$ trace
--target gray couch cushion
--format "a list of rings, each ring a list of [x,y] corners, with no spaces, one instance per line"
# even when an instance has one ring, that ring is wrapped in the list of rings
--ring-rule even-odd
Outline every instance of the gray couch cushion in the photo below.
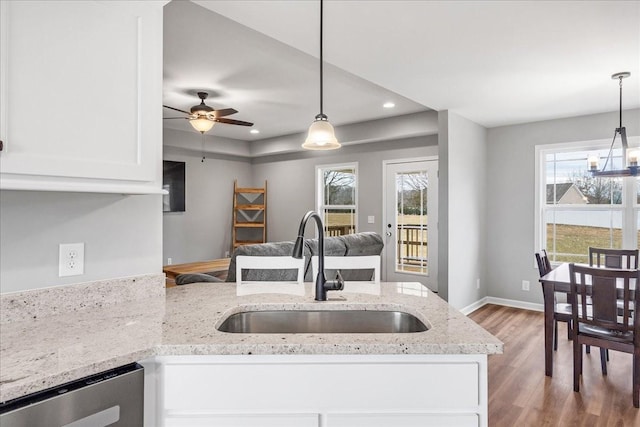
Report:
[[[380,255],[383,249],[384,243],[380,235],[373,232],[362,232],[362,233],[340,236],[339,237],[344,243],[346,247],[346,251],[345,256],[357,256]]]

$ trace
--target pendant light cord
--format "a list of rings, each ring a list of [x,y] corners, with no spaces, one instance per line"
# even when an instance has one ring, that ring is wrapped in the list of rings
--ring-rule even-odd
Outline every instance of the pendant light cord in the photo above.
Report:
[[[623,78],[621,75],[619,78],[619,128],[615,130],[612,142],[604,165],[602,169],[604,171],[608,165],[610,158],[613,165],[612,153],[615,141],[618,133],[621,132],[622,126],[622,82]]]
[[[323,0],[320,0],[320,114],[323,115]]]
[[[623,78],[621,75],[619,78],[619,119],[620,123],[619,128],[622,128],[622,82]]]

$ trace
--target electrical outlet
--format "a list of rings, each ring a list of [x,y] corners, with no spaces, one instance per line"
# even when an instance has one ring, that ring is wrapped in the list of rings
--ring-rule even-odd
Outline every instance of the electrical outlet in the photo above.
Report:
[[[527,280],[523,280],[522,283],[522,290],[525,291],[529,291],[530,289],[530,282]]]
[[[375,216],[368,216],[368,224],[374,224],[375,222]]]
[[[59,244],[59,277],[74,276],[84,274],[84,243],[75,243],[71,244]]]
[[[167,258],[167,265],[172,265],[172,258],[168,257],[170,258]]]

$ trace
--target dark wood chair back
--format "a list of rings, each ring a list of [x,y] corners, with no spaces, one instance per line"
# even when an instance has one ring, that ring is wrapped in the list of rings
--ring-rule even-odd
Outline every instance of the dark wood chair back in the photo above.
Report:
[[[572,314],[574,350],[574,391],[580,392],[580,377],[582,373],[582,345],[590,345],[600,347],[602,357],[602,349],[609,349],[633,354],[632,386],[633,407],[640,408],[640,318],[633,309],[640,306],[640,270],[624,269],[611,269],[581,266],[573,264],[569,265],[571,288],[574,298],[572,302]]]
[[[535,253],[537,263],[540,276],[541,277],[549,273],[552,269],[546,250],[543,249],[539,252]]]
[[[614,249],[589,247],[589,265],[599,267],[619,269],[638,269],[638,249],[633,250],[631,249]]]
[[[634,306],[634,300],[638,300],[638,294],[635,290],[640,276],[640,271],[636,270],[616,269],[606,269],[570,264],[571,278],[571,290],[575,296],[573,313],[574,321],[586,325],[590,325],[610,331],[618,331],[612,336],[629,337],[639,328],[640,320],[637,316],[632,317]]]

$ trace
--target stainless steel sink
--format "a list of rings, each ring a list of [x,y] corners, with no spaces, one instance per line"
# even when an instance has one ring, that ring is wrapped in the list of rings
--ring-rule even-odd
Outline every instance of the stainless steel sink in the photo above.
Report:
[[[230,316],[218,327],[218,331],[233,333],[405,333],[422,332],[428,329],[422,321],[410,314],[398,311],[330,310],[319,311],[295,310],[275,310],[271,311],[249,311],[237,313]]]

